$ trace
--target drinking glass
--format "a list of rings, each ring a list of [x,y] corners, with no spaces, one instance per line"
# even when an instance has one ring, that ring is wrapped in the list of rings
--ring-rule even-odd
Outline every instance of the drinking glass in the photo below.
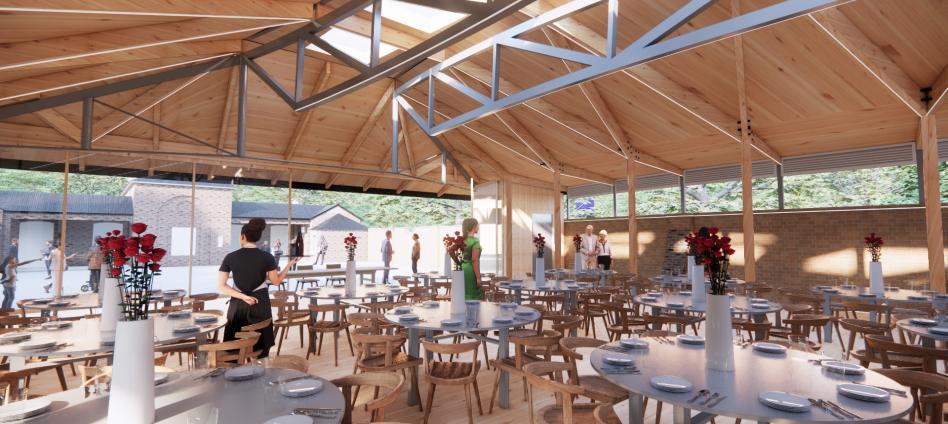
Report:
[[[803,335],[789,335],[788,337],[790,348],[796,350],[804,352],[811,352],[807,337]]]

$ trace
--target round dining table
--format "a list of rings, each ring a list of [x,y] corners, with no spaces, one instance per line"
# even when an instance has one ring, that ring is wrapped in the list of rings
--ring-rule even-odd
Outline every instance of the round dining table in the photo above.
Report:
[[[21,369],[25,363],[25,358],[38,356],[55,358],[69,356],[79,356],[92,353],[102,353],[114,351],[114,344],[102,342],[100,328],[100,318],[96,317],[62,322],[68,326],[61,328],[48,328],[41,325],[17,331],[30,333],[30,342],[49,340],[57,343],[50,348],[43,350],[22,350],[21,345],[26,342],[0,344],[0,356],[9,356],[12,370]],[[160,345],[174,343],[195,338],[198,343],[204,343],[207,334],[223,328],[227,321],[226,317],[205,313],[194,312],[190,316],[179,318],[171,317],[167,314],[153,314],[155,343]],[[176,327],[195,325],[199,326],[198,330],[186,332],[175,331]],[[194,318],[202,315],[217,318],[212,322],[195,322]]]
[[[869,287],[850,285],[841,285],[837,286],[815,286],[810,288],[812,293],[822,295],[823,299],[822,305],[823,309],[822,313],[827,316],[832,315],[833,300],[858,300],[866,303],[891,305],[898,304],[911,308],[913,306],[923,306],[927,307],[934,306],[941,309],[948,307],[948,294],[931,291],[923,291],[893,287],[886,287],[882,294],[869,293]],[[830,322],[824,326],[825,338],[831,341],[833,328]],[[870,312],[870,320],[876,320],[876,312]],[[884,322],[890,322],[890,316],[886,316]],[[885,313],[890,315],[890,309]]]
[[[57,297],[33,299],[22,303],[22,307],[27,310],[39,311],[45,314],[57,315],[60,311],[71,311],[101,308],[101,299],[97,293],[83,293],[81,294],[67,294]],[[152,293],[151,303],[155,305],[157,310],[159,302],[168,307],[174,300],[182,300],[188,293],[184,290],[157,290]]]
[[[676,292],[670,293],[655,292],[637,295],[633,297],[633,302],[651,308],[653,315],[659,315],[663,309],[672,311],[679,315],[683,315],[688,312],[705,313],[707,305],[705,302],[694,302],[692,292]],[[766,322],[768,314],[775,314],[775,323],[776,327],[781,327],[781,316],[780,311],[784,308],[781,304],[764,299],[760,299],[739,295],[731,295],[731,314],[739,317],[746,315],[756,322]],[[758,339],[764,334],[757,334]],[[752,302],[756,299],[760,302]]]
[[[579,292],[594,289],[594,284],[586,282],[577,282],[574,280],[546,280],[540,283],[533,279],[518,280],[502,281],[497,283],[497,287],[501,289],[514,294],[514,301],[520,305],[523,301],[523,292],[531,293],[554,294],[563,294],[564,298],[564,308],[566,312],[572,312],[577,310]]]
[[[404,327],[408,330],[409,356],[420,357],[420,337],[422,330],[427,340],[436,340],[434,333],[440,331],[448,334],[436,338],[452,337],[460,333],[472,338],[498,344],[498,359],[508,358],[508,337],[510,329],[530,325],[542,318],[538,310],[512,304],[478,301],[466,301],[464,314],[452,314],[450,301],[430,301],[410,305],[410,310],[401,311],[395,308],[384,315],[386,321]],[[505,409],[509,407],[509,374],[501,371],[499,395],[499,405]],[[416,405],[420,401],[415,395],[418,384],[417,378],[411,381],[412,387],[409,391],[408,405]],[[401,317],[407,314],[417,315],[418,320],[410,322],[403,321]],[[495,340],[488,335],[493,331],[497,331],[498,336]],[[506,322],[497,322],[498,318],[510,320]],[[446,320],[454,321],[449,324]]]
[[[353,292],[349,293],[347,292],[344,284],[339,284],[328,286],[310,288],[296,292],[297,297],[309,299],[311,301],[330,300],[339,305],[343,300],[361,300],[368,299],[370,303],[374,303],[381,299],[387,299],[392,301],[410,290],[408,288],[397,285],[390,285],[370,283],[368,284],[356,284]],[[337,321],[341,318],[340,311],[333,311],[333,320]]]
[[[896,325],[902,330],[917,336],[921,339],[922,346],[930,348],[936,347],[936,342],[948,342],[948,334],[944,334],[948,331],[948,320],[936,318],[937,324],[933,326],[925,325],[920,325],[913,323],[913,318],[907,318],[898,321]],[[931,328],[938,328],[942,334],[933,333]]]
[[[654,338],[644,338],[647,348],[618,351],[620,344],[616,342],[594,351],[590,356],[590,363],[595,370],[606,379],[630,392],[627,413],[620,415],[624,423],[643,424],[643,402],[645,397],[672,405],[675,424],[705,422],[716,416],[740,418],[746,421],[785,423],[834,423],[839,422],[871,424],[889,422],[907,414],[912,408],[912,398],[893,395],[885,402],[868,402],[845,397],[837,392],[837,384],[853,382],[904,391],[908,390],[891,379],[871,370],[865,370],[863,375],[846,375],[828,371],[813,360],[825,359],[817,355],[790,349],[781,354],[762,353],[750,346],[734,349],[735,370],[731,372],[707,369],[704,345],[687,345],[679,341],[663,342]],[[790,393],[818,402],[805,412],[787,412],[769,407],[759,401],[759,394],[771,391]],[[656,389],[652,383],[653,377],[680,377],[693,385],[690,390],[674,393]],[[614,357],[633,359],[637,373],[621,371],[603,360]],[[827,409],[818,406],[822,401],[832,402],[859,417],[841,420]]]
[[[338,387],[326,380],[313,376],[324,385],[316,394],[304,397],[288,397],[281,394],[280,385],[268,383],[306,375],[296,370],[273,368],[266,368],[261,376],[247,381],[228,381],[222,376],[204,377],[209,370],[174,373],[169,376],[169,380],[155,387],[155,423],[165,424],[224,423],[263,423],[274,418],[291,414],[298,408],[321,409],[321,415],[313,420],[313,424],[338,424],[344,418],[345,400]],[[94,394],[86,399],[82,387],[45,396],[53,403],[49,412],[17,422],[35,424],[107,423],[109,394]]]

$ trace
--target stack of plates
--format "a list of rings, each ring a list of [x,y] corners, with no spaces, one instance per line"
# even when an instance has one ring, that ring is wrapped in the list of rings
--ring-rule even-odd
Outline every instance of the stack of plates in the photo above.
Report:
[[[654,291],[652,291],[648,293],[648,296],[657,298],[662,296],[662,292]]]
[[[193,319],[194,323],[207,323],[216,322],[218,321],[218,317],[214,315],[209,315],[202,314],[198,315],[195,315]]]
[[[890,398],[889,392],[875,387],[857,384],[844,383],[837,385],[837,390],[840,394],[854,399],[871,402],[887,402]]]
[[[649,345],[647,341],[640,339],[621,339],[619,344],[623,347],[633,349],[643,349],[648,348]]]
[[[667,307],[674,308],[681,308],[685,306],[685,304],[681,302],[667,302],[666,305]]]
[[[930,300],[928,296],[910,295],[909,294],[908,299],[912,300],[925,301],[926,301]]]
[[[47,304],[52,307],[62,307],[71,305],[71,302],[67,301],[60,300],[56,301],[50,302]]]
[[[948,336],[948,327],[933,327],[929,329],[929,332],[933,334],[945,336]]]
[[[72,322],[66,321],[51,321],[42,324],[42,328],[48,330],[55,330],[67,328],[72,326]]]
[[[191,316],[191,310],[179,310],[177,311],[173,311],[168,313],[168,317],[171,318],[185,318]]]
[[[749,303],[768,303],[770,302],[766,299],[762,298],[752,298],[748,300],[751,302]]]
[[[840,288],[849,290],[850,289],[854,289],[857,287],[854,285],[849,284],[851,285],[841,285]]]
[[[0,335],[0,341],[7,343],[16,343],[30,339],[32,337],[31,333],[25,332],[13,332]]]
[[[679,294],[683,296],[691,296],[692,294],[692,292],[690,291],[681,291],[677,294]]]
[[[308,379],[297,380],[285,383],[280,386],[280,391],[283,396],[292,397],[303,397],[310,396],[317,393],[323,389],[323,382],[314,378],[313,379],[307,378]]]
[[[47,304],[53,301],[53,299],[35,299],[31,301],[31,303],[40,305],[43,304]]]
[[[765,353],[776,354],[784,354],[788,351],[786,347],[778,344],[773,343],[761,342],[757,342],[753,344],[754,350]]]
[[[457,319],[445,319],[441,321],[441,325],[444,326],[458,326],[462,324],[463,323],[461,320]]]
[[[411,312],[411,307],[409,306],[399,306],[394,308],[394,313],[397,314],[405,314]]]
[[[255,365],[248,365],[227,370],[224,375],[224,379],[231,381],[242,381],[254,379],[264,374],[265,370],[263,367]]]
[[[342,297],[343,294],[341,293],[336,292],[334,293],[330,293],[326,296],[331,297]]]
[[[509,317],[497,317],[493,319],[494,323],[499,324],[509,324],[513,323],[513,319]]]
[[[20,350],[27,351],[42,350],[50,348],[56,345],[57,342],[54,340],[34,340],[30,341],[24,342],[19,345]]]
[[[537,312],[533,310],[519,310],[515,312],[515,316],[516,315],[520,317],[528,317],[532,316]]]
[[[657,298],[653,297],[650,295],[643,295],[640,299],[641,301],[646,302],[653,302],[657,301]]]
[[[465,300],[465,304],[471,306],[479,305],[481,301],[477,300]]]
[[[770,304],[765,302],[763,303],[751,303],[751,308],[760,309],[766,309],[770,308]]]
[[[196,325],[181,325],[173,328],[172,332],[178,334],[183,333],[187,333],[196,332],[200,330],[200,327]]]
[[[518,307],[519,306],[515,303],[511,302],[506,302],[504,303],[500,303],[499,307],[506,309],[514,309]]]
[[[705,338],[700,336],[686,335],[682,334],[677,336],[677,340],[684,344],[697,345],[701,345],[705,344]]]
[[[841,361],[823,361],[821,364],[825,370],[841,374],[856,375],[861,375],[865,373],[865,368],[859,365]]]
[[[617,366],[630,366],[634,365],[634,360],[628,357],[612,356],[603,356],[603,362],[610,365]]]
[[[834,288],[826,288],[821,290],[823,291],[821,292],[833,294],[839,293],[839,290]]]
[[[10,422],[17,421],[43,414],[51,409],[52,403],[49,399],[37,398],[35,399],[25,400],[11,403],[0,407],[0,421],[5,422]]]
[[[870,293],[861,293],[860,292],[859,297],[873,298],[877,297],[876,294]]]
[[[912,324],[920,326],[936,326],[939,322],[931,319],[919,318],[912,318],[908,321]]]
[[[414,314],[405,314],[399,316],[399,321],[406,322],[411,322],[418,321],[419,319],[418,315]]]
[[[894,287],[890,286],[885,288],[885,291],[890,291],[895,292],[900,291],[900,288],[898,287]]]
[[[425,307],[437,307],[439,306],[439,302],[431,300],[421,303]]]
[[[684,393],[689,392],[694,388],[691,382],[683,378],[675,376],[665,375],[661,376],[656,376],[651,378],[650,381],[651,386],[659,390],[674,393]]]
[[[772,408],[788,412],[795,412],[800,413],[810,411],[810,404],[807,398],[780,391],[767,391],[759,394],[758,398],[761,403]]]
[[[513,288],[518,288],[522,286],[522,282],[509,282],[508,284],[507,282],[507,286]]]

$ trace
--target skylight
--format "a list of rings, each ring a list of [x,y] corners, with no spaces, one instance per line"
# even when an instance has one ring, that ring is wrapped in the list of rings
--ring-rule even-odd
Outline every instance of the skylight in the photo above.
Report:
[[[463,14],[405,2],[396,0],[384,0],[382,4],[382,16],[387,19],[406,25],[427,33],[434,33],[446,27],[467,16]],[[365,9],[371,13],[371,5]]]
[[[370,60],[371,39],[365,36],[337,28],[332,28],[321,35],[322,39],[337,49],[359,61],[365,64],[369,64]],[[380,42],[380,57],[383,57],[399,49],[388,43]],[[309,44],[307,49],[324,53],[328,53],[315,45]]]

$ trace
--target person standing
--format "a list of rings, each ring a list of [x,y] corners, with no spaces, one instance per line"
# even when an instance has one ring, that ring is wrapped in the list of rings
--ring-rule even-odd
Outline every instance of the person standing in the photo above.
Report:
[[[41,253],[47,273],[46,279],[52,279],[51,269],[52,270],[51,266],[52,262],[51,256],[51,252],[53,248],[52,241],[48,239],[45,246],[42,250],[41,248]]]
[[[600,230],[597,245],[597,265],[602,267],[603,270],[611,270],[611,246],[607,240],[607,230]]]
[[[413,244],[411,253],[412,271],[413,274],[418,274],[418,269],[417,265],[420,258],[420,247],[419,234],[415,233],[412,236]]]
[[[283,253],[281,240],[278,239],[275,244],[273,253],[276,264],[279,265],[280,261],[280,259]]]
[[[598,238],[593,232],[594,229],[592,225],[586,225],[584,234],[580,235],[582,240],[580,252],[583,259],[583,265],[582,269],[585,270],[595,269],[597,266],[597,258],[598,254],[597,250],[598,244]]]
[[[8,309],[12,308],[15,297],[15,289],[17,278],[17,272],[16,268],[19,266],[15,255],[8,255],[3,261],[3,278],[0,283],[3,287],[3,299],[0,308],[4,309]]]
[[[462,234],[464,238],[465,247],[462,252],[462,261],[461,266],[464,273],[465,283],[465,300],[477,300],[481,299],[480,281],[480,270],[479,261],[481,252],[481,248],[478,237],[479,228],[479,224],[477,220],[473,218],[466,218],[462,223]]]
[[[283,282],[290,268],[299,261],[298,257],[293,259],[280,271],[272,255],[257,248],[257,244],[266,226],[265,220],[258,218],[253,218],[241,228],[240,239],[241,248],[226,255],[219,268],[218,287],[219,292],[230,297],[223,342],[236,340],[236,334],[242,327],[272,319],[272,313],[268,288],[268,284],[277,285]],[[260,357],[268,357],[269,351],[275,341],[272,324],[257,331],[262,335],[252,350],[262,352]],[[228,279],[232,274],[233,286],[228,285]]]
[[[385,234],[385,238],[382,243],[381,250],[381,254],[385,269],[383,272],[383,278],[382,283],[384,284],[388,283],[389,275],[389,269],[394,253],[391,241],[392,235],[392,230],[386,230]]]
[[[93,243],[87,256],[88,266],[90,276],[89,277],[89,286],[93,293],[98,293],[101,274],[101,269],[103,262],[102,254],[99,249],[97,243]]]
[[[51,269],[56,271],[56,277],[53,282],[43,287],[48,294],[51,288],[56,284],[56,296],[60,295],[63,284],[62,278],[65,276],[58,273],[61,268],[64,274],[68,267],[68,260],[76,256],[78,254],[74,253],[66,258],[63,245],[61,247],[61,242],[57,240],[51,243],[52,245],[52,249],[49,253]]]
[[[318,247],[319,247],[318,252],[316,259],[314,263],[316,265],[320,265],[324,263],[326,255],[328,251],[329,245],[327,240],[325,236],[321,236]]]
[[[11,238],[11,244],[8,250],[7,255],[8,257],[12,257],[13,258],[18,259],[18,240],[17,238],[13,238],[12,240]]]

